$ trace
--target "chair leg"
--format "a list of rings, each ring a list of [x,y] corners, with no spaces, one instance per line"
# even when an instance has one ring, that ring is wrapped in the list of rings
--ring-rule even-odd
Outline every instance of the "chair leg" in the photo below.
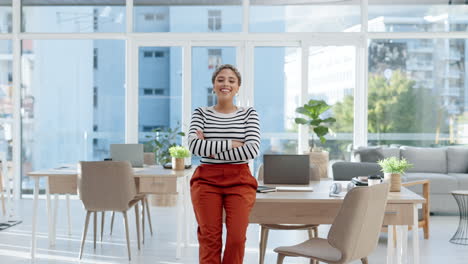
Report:
[[[93,226],[94,236],[94,249],[96,249],[96,244],[97,228],[97,211],[95,211],[93,212],[94,216]]]
[[[139,203],[136,203],[134,206],[135,210],[136,224],[137,240],[138,250],[140,250],[140,220]]]
[[[144,197],[146,209],[146,214],[148,219],[149,229],[150,227],[150,232],[151,236],[153,236],[153,232],[151,218],[150,209],[148,200],[147,196]]]
[[[88,229],[89,220],[91,212],[89,211],[87,211],[85,222],[84,230],[82,236],[81,246],[80,248],[79,259],[83,258],[82,257],[84,246]]]
[[[315,237],[315,231],[313,229],[309,229],[307,230],[309,239],[311,239]]]
[[[105,213],[103,210],[101,213],[101,243],[103,240],[103,235],[104,227],[105,217]]]
[[[111,217],[111,221],[110,232],[110,236],[112,236],[113,228],[115,213],[113,210]]]
[[[362,264],[368,264],[368,260],[367,257],[363,257],[365,258],[361,258],[361,260]]]
[[[141,218],[142,225],[141,230],[142,228],[142,243],[144,246],[145,236],[145,202],[144,197],[141,201],[142,205],[142,220]]]
[[[283,264],[283,263],[285,256],[285,255],[278,253],[277,262],[277,264]]]
[[[315,233],[315,237],[318,237],[318,226],[315,226],[313,229]]]
[[[261,227],[260,241],[259,248],[260,252],[259,253],[259,264],[263,264],[264,262],[265,255],[267,243],[269,231],[270,230],[262,225],[260,225]]]
[[[123,214],[124,220],[124,224],[125,228],[126,238],[128,254],[129,262],[131,259],[130,242],[129,234],[128,221],[127,216],[127,212],[124,211]]]
[[[429,239],[429,219],[427,219],[424,224],[423,229],[424,235],[424,239]]]

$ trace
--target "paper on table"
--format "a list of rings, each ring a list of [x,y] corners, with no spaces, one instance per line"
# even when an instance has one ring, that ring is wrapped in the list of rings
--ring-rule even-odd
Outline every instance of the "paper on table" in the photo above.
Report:
[[[284,187],[286,186],[282,186],[280,187],[276,187],[277,191],[282,192],[280,191],[287,192],[312,192],[313,190],[313,188],[308,186],[306,187],[294,186],[290,186]]]

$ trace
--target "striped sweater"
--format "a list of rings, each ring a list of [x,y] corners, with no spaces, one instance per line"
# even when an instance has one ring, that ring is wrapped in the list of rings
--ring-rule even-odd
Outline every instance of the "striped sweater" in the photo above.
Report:
[[[253,107],[239,107],[235,112],[227,114],[216,112],[213,107],[200,107],[195,110],[192,117],[188,137],[189,148],[192,154],[198,156],[202,156],[201,163],[206,164],[237,164],[248,163],[248,160],[253,159],[259,155],[260,141],[260,134],[258,114]],[[243,147],[232,148],[232,140],[240,141],[244,143]],[[204,134],[204,140],[198,138],[196,134],[196,130],[201,130]]]

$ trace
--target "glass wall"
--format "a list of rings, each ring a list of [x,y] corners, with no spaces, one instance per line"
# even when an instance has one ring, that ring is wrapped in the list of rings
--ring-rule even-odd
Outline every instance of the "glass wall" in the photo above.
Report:
[[[14,124],[13,115],[13,97],[12,74],[12,48],[10,40],[0,40],[0,151],[4,156],[9,165],[8,166],[10,173],[12,168],[11,163],[13,156],[13,128]]]
[[[359,1],[319,1],[319,3],[313,0],[305,1],[273,1],[251,0],[249,32],[337,32],[355,30],[353,27],[360,24],[360,8]],[[330,4],[322,4],[325,2],[330,2]]]
[[[368,11],[369,15],[368,30],[371,32],[443,32],[466,31],[468,23],[468,6],[462,1],[441,1],[437,4],[434,4],[438,1],[433,1],[432,4],[415,0],[405,1],[389,2],[374,0],[370,0]]]
[[[125,32],[126,13],[125,8],[125,0],[118,0],[108,1],[104,0],[86,1],[81,1],[82,3],[77,5],[76,1],[56,1],[52,3],[48,1],[34,0],[22,0],[22,16],[23,20],[22,29],[23,32],[37,33],[78,33],[101,32]]]
[[[0,3],[0,33],[11,33],[12,31],[12,1],[10,0],[1,0]]]
[[[158,1],[134,0],[134,31],[137,32],[238,32],[242,31],[242,0],[216,1],[205,1],[201,0],[189,1]]]
[[[468,125],[468,87],[465,80],[466,72],[466,39],[405,39],[395,40],[373,40],[369,45],[369,70],[368,121],[369,143],[373,145],[391,145],[436,146],[468,143],[468,138],[466,132]]]
[[[139,48],[139,56],[138,75],[139,85],[138,89],[139,99],[139,105],[138,109],[139,117],[139,142],[145,144],[145,152],[154,152],[154,139],[160,139],[170,131],[167,129],[174,129],[180,131],[181,127],[182,109],[182,81],[183,77],[182,68],[182,47],[165,47],[157,46],[155,47],[143,47]],[[181,140],[178,136],[177,141],[180,145]],[[159,157],[156,158],[159,162]]]
[[[356,54],[355,47],[351,46],[316,46],[309,48],[309,70],[308,93],[309,99],[320,100],[324,100],[327,104],[331,106],[331,109],[324,113],[321,118],[334,117],[337,121],[330,126],[330,133],[324,137],[328,140],[323,145],[318,138],[310,132],[310,146],[315,145],[326,149],[330,155],[330,159],[337,159],[342,160],[349,159],[350,150],[353,142],[354,120],[354,96],[356,69]]]
[[[22,40],[21,88],[22,140],[22,165],[23,175],[32,170],[38,170],[58,167],[64,164],[75,164],[79,161],[98,161],[109,157],[109,143],[124,143],[125,125],[125,93],[124,88],[125,72],[125,42],[120,40]],[[33,181],[28,177],[23,176],[22,183],[23,192],[29,193],[33,186]]]
[[[261,155],[273,153],[296,154],[298,150],[298,127],[293,120],[296,116],[295,110],[300,104],[299,98],[301,90],[301,55],[300,48],[292,47],[256,47],[254,50],[254,103],[260,119],[261,137],[261,146],[260,151]],[[264,161],[260,155],[255,161],[255,169]]]

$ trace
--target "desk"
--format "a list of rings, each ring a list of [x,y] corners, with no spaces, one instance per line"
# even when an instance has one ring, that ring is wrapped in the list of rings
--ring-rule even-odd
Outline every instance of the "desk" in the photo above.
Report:
[[[334,219],[337,215],[343,201],[343,197],[329,197],[329,188],[333,181],[322,181],[318,182],[311,182],[314,192],[282,192],[258,193],[256,202],[253,208],[249,219],[250,223],[275,224],[332,224]],[[388,226],[390,231],[395,225],[397,230],[397,245],[394,249],[393,242],[393,232],[388,232],[387,255],[387,264],[402,263],[406,263],[407,255],[407,238],[408,226],[412,226],[413,258],[413,264],[419,264],[418,205],[425,202],[424,198],[403,187],[401,192],[390,192],[389,195],[383,224]]]
[[[185,244],[187,247],[188,241],[188,207],[190,203],[188,181],[190,177],[193,173],[193,169],[181,171],[176,171],[168,169],[164,169],[160,166],[150,166],[152,167],[134,168],[134,175],[137,186],[137,192],[141,194],[162,194],[169,193],[178,194],[177,211],[177,237],[176,258],[180,258],[181,252],[181,245],[184,227],[185,227]],[[41,171],[33,171],[26,174],[34,179],[35,183],[34,192],[32,232],[31,253],[31,258],[35,258],[36,244],[36,232],[38,204],[39,184],[39,179],[44,176],[47,180],[46,189],[46,202],[48,217],[48,231],[49,245],[54,246],[56,237],[55,228],[55,224],[57,220],[57,216],[58,194],[67,194],[67,203],[69,194],[77,194],[78,186],[78,173],[76,167],[60,167],[60,168]],[[55,214],[52,209],[50,195],[55,193]]]

